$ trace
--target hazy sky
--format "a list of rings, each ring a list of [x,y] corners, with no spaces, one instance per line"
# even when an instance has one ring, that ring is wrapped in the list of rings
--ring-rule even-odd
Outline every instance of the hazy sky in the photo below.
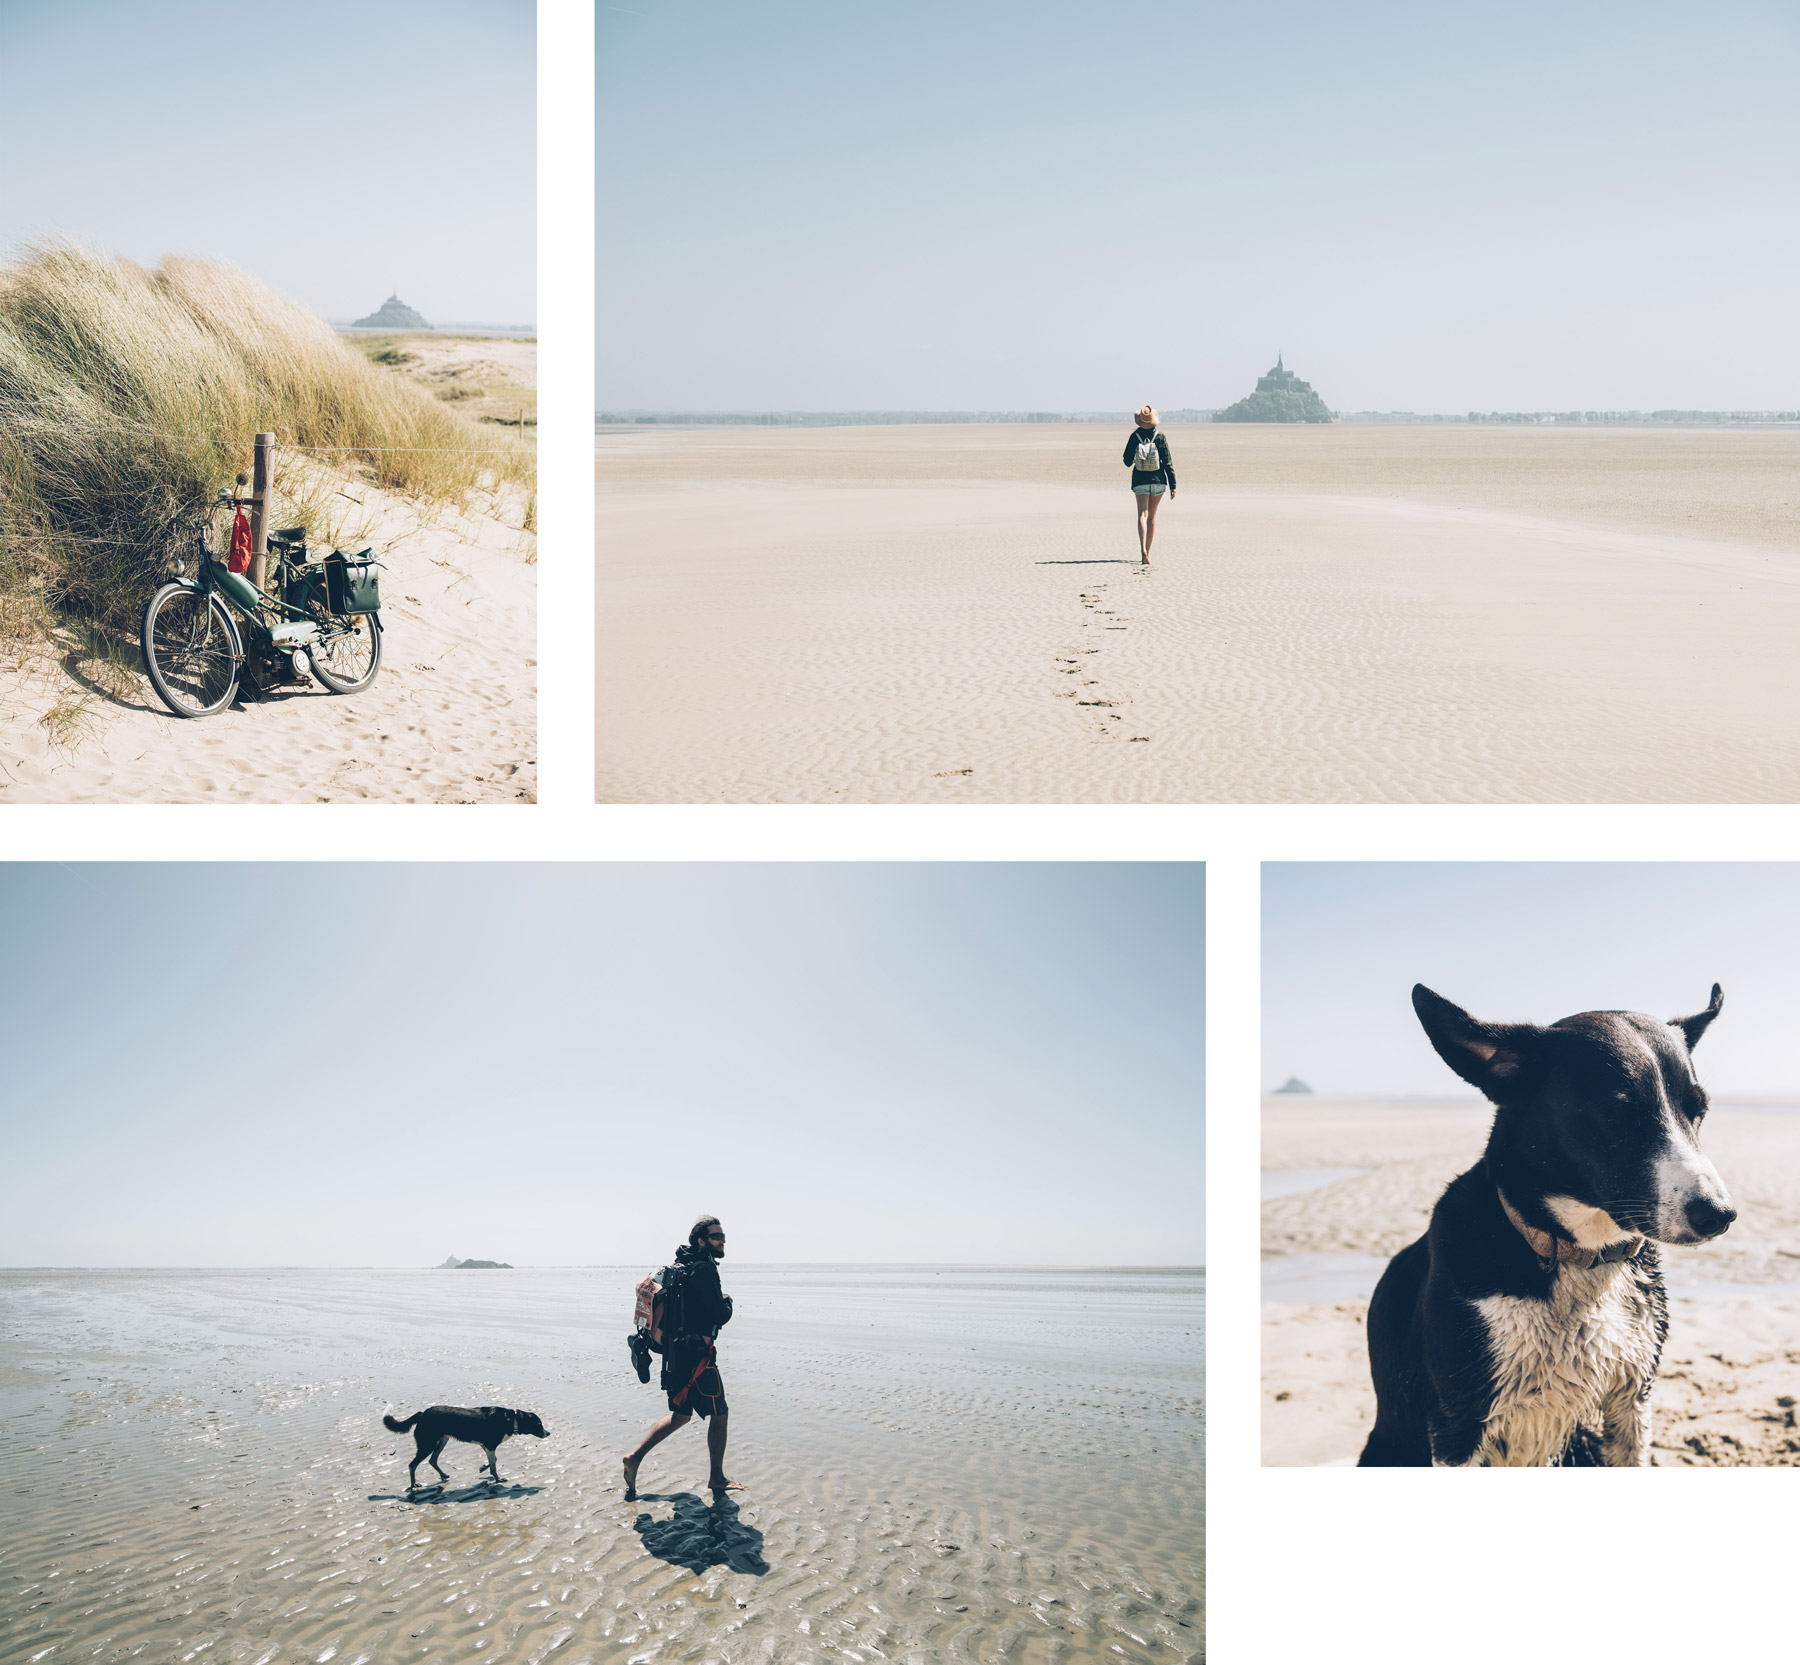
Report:
[[[1800,1093],[1800,1062],[1792,1044],[1800,998],[1800,865],[1618,863],[1614,864],[1268,864],[1263,867],[1263,1069],[1265,1089],[1296,1073],[1318,1092],[1456,1094],[1472,1092],[1435,1056],[1411,1008],[1410,989],[1419,981],[1483,1019],[1548,1023],[1585,1009],[1633,1009],[1664,1019],[1702,1009],[1716,980],[1724,987],[1725,1007],[1695,1055],[1700,1078],[1712,1092]]]
[[[1800,126],[1791,117],[1800,61],[1800,12],[1785,0],[1470,0],[1094,5],[1081,0],[846,6],[822,0],[634,0],[598,8],[599,403],[704,408],[1088,408],[1225,404],[1244,394],[1281,351],[1336,409],[1792,408],[1800,404],[1800,333],[1792,328],[1791,274],[1800,262]]]
[[[741,1261],[975,1261],[1016,1263],[1197,1264],[1203,1260],[1203,880],[1199,865],[680,864],[126,865],[0,865],[0,1030],[7,1065],[0,1119],[9,1200],[0,1214],[0,1265],[432,1265],[451,1253],[528,1264],[657,1264],[702,1211],[720,1214]]]
[[[432,322],[535,321],[535,6],[528,0],[310,0],[281,8],[200,0],[0,0],[0,156],[7,158],[0,202],[0,255],[57,234],[150,265],[171,253],[226,259],[326,317],[348,321],[374,310],[393,287]]]

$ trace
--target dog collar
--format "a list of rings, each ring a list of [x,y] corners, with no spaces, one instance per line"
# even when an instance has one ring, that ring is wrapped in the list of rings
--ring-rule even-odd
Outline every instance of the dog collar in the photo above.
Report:
[[[1588,1270],[1597,1265],[1635,1259],[1641,1252],[1645,1238],[1635,1236],[1596,1250],[1583,1248],[1570,1240],[1532,1227],[1513,1206],[1497,1186],[1497,1197],[1509,1221],[1533,1250],[1544,1270],[1549,1271],[1560,1263]]]

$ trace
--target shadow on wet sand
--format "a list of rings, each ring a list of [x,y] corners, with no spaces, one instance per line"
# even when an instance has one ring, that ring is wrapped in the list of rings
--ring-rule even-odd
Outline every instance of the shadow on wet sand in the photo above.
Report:
[[[763,1575],[770,1569],[763,1555],[764,1537],[759,1530],[740,1521],[738,1505],[728,1497],[720,1497],[710,1505],[693,1493],[661,1494],[640,1493],[640,1502],[671,1502],[675,1509],[669,1518],[660,1520],[647,1513],[640,1513],[633,1524],[647,1552],[655,1558],[698,1574],[717,1564],[735,1572]]]
[[[403,1492],[390,1494],[369,1494],[368,1501],[397,1501],[416,1505],[471,1502],[499,1498],[517,1498],[535,1495],[544,1488],[537,1486],[523,1486],[516,1483],[494,1483],[490,1481],[454,1489],[439,1485],[423,1486]]]

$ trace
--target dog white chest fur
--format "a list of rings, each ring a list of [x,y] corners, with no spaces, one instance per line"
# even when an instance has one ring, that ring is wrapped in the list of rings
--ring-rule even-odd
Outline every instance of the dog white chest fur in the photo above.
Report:
[[[1496,1392],[1482,1440],[1467,1466],[1542,1466],[1555,1461],[1581,1425],[1601,1425],[1604,1461],[1611,1467],[1647,1464],[1650,1440],[1649,1412],[1638,1396],[1655,1374],[1657,1349],[1654,1314],[1627,1265],[1613,1263],[1586,1270],[1561,1266],[1548,1301],[1494,1295],[1472,1302],[1488,1329]]]

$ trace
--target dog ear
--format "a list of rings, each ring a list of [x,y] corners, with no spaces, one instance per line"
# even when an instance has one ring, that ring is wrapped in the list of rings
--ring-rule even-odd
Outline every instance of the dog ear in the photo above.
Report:
[[[1485,1023],[1419,983],[1411,991],[1415,1011],[1437,1054],[1453,1071],[1488,1096],[1495,1097],[1517,1082],[1531,1058],[1532,1045],[1540,1031],[1533,1025]]]
[[[1680,1029],[1683,1033],[1690,1051],[1695,1047],[1707,1028],[1722,1008],[1722,989],[1716,982],[1712,987],[1709,1005],[1702,1011],[1692,1016],[1670,1020],[1671,1025]]]

